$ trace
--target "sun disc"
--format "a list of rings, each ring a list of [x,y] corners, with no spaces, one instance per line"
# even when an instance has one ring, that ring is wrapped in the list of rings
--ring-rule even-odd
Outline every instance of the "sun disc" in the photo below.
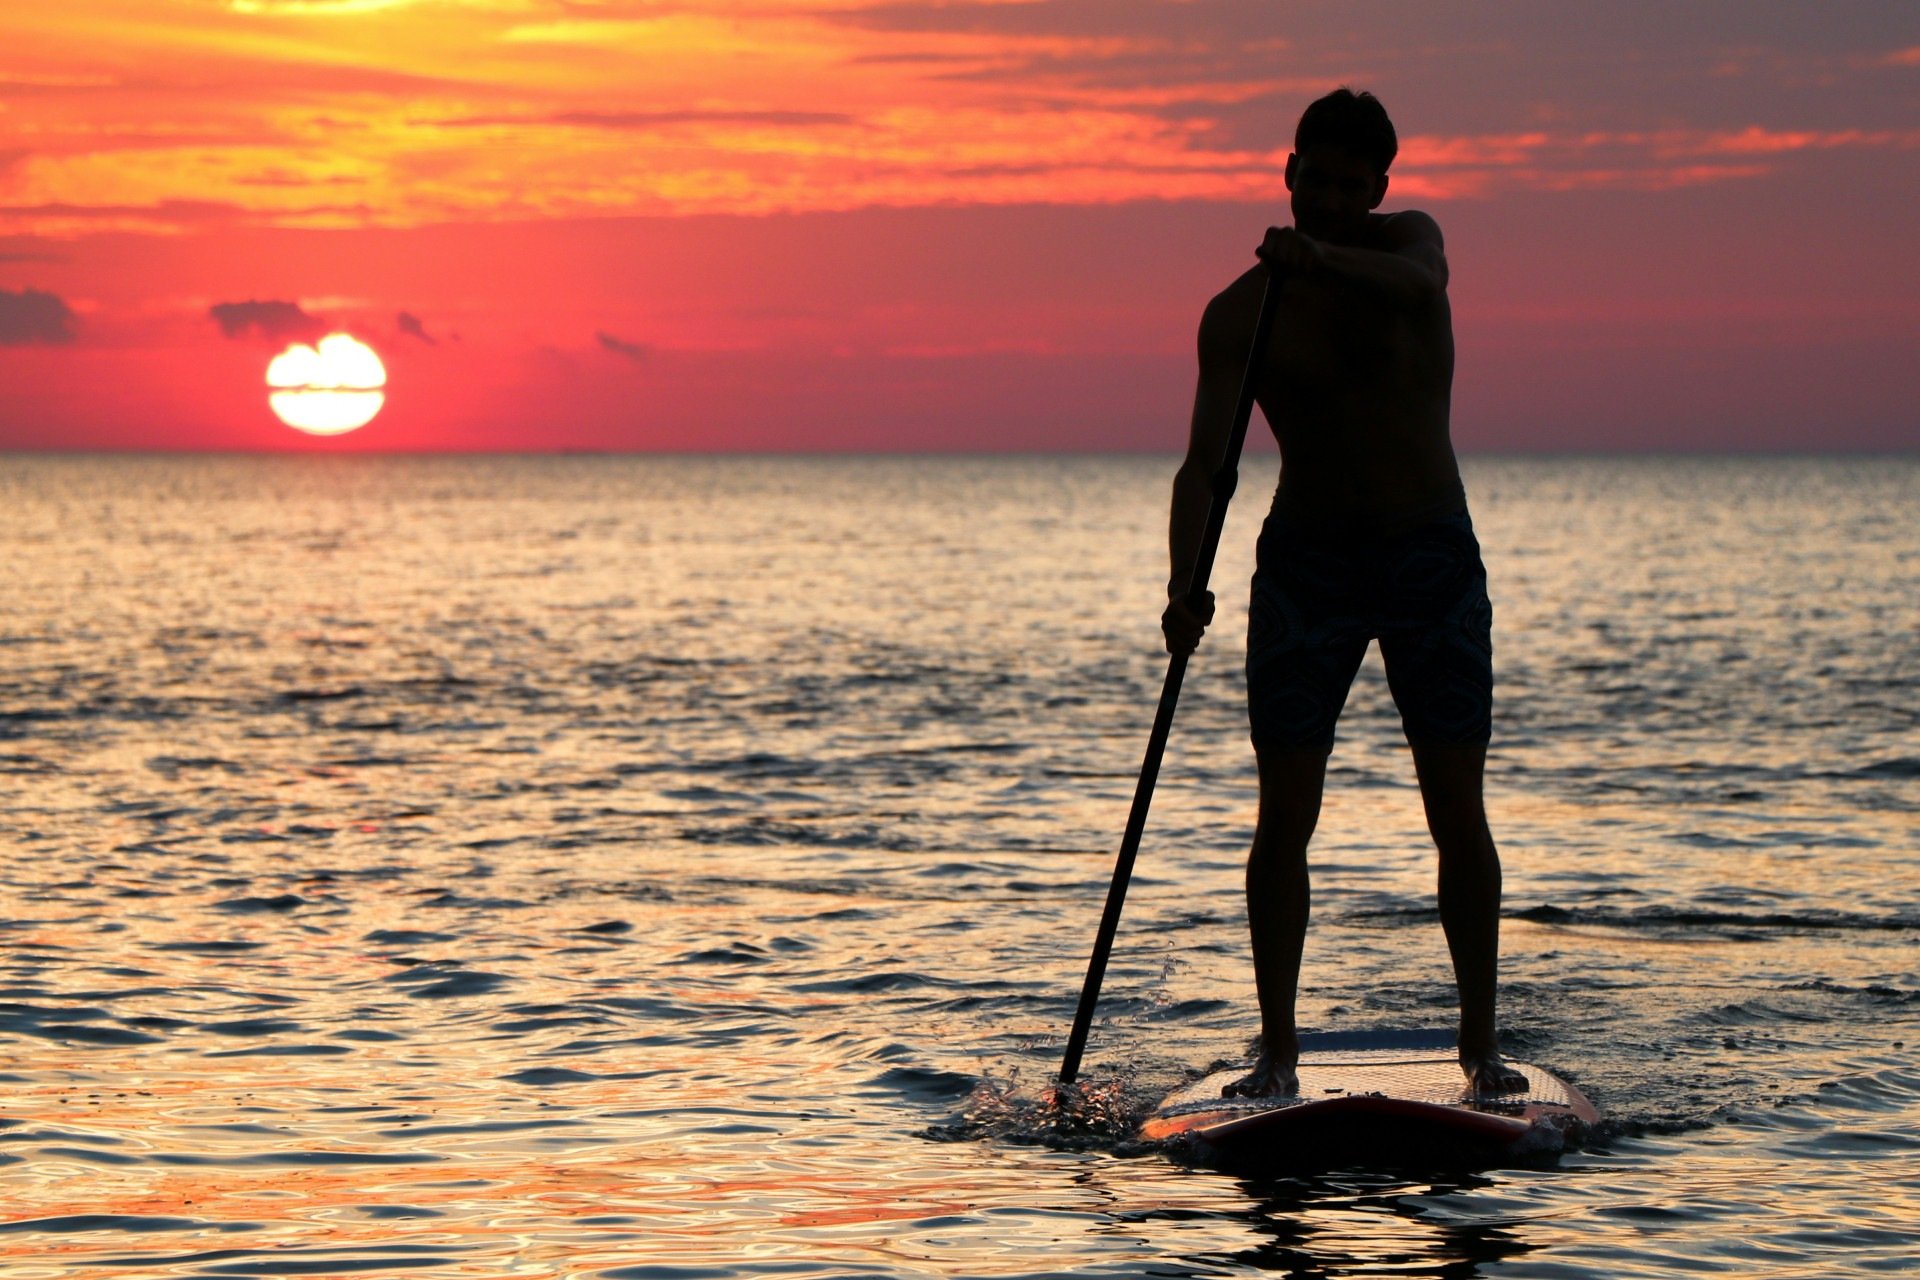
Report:
[[[270,362],[265,379],[272,389],[268,404],[285,425],[313,435],[339,435],[366,425],[384,405],[385,369],[371,348],[342,332],[323,337],[315,346],[294,343]]]
[[[275,391],[268,397],[273,410],[283,423],[309,434],[320,435],[343,434],[365,425],[378,413],[384,402],[384,393],[373,391],[318,390],[305,389],[293,391]]]

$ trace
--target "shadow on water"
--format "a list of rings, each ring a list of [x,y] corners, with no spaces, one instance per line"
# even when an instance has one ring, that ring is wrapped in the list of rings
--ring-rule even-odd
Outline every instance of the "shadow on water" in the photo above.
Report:
[[[1534,1250],[1512,1225],[1498,1220],[1450,1215],[1435,1209],[1434,1197],[1471,1195],[1494,1185],[1488,1177],[1466,1173],[1436,1176],[1407,1171],[1369,1170],[1264,1180],[1244,1179],[1238,1184],[1246,1197],[1246,1208],[1235,1215],[1246,1223],[1259,1242],[1220,1258],[1193,1259],[1207,1269],[1188,1273],[1205,1276],[1222,1264],[1299,1276],[1374,1274],[1390,1270],[1395,1274],[1458,1277],[1478,1275],[1484,1265],[1512,1260]]]

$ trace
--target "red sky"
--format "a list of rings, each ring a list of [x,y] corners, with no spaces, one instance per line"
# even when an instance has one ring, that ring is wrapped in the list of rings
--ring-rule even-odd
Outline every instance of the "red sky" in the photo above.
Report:
[[[1183,444],[1198,310],[1286,211],[1280,172],[1300,108],[1343,81],[1379,93],[1403,137],[1386,208],[1425,207],[1447,231],[1460,359],[1454,433],[1462,449],[1912,449],[1920,445],[1920,7],[1872,2],[1410,4],[1085,0],[878,4],[860,0],[77,0],[10,8],[0,20],[0,448],[1175,450]],[[378,350],[390,373],[386,408],[358,433],[316,441],[282,426],[267,409],[264,368],[301,326],[270,332],[276,314],[355,334]]]

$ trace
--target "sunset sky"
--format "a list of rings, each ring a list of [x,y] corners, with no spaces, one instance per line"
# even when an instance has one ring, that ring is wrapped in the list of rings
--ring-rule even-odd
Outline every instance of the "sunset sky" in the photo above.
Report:
[[[1425,207],[1446,230],[1460,358],[1454,434],[1462,449],[1915,449],[1920,437],[1920,4],[1839,2],[1420,4],[1173,0],[63,0],[8,4],[0,20],[0,449],[1174,450],[1184,443],[1198,311],[1286,211],[1281,169],[1301,107],[1337,83],[1375,91],[1403,138],[1386,208]],[[387,404],[366,428],[325,440],[297,434],[268,412],[265,367],[287,345],[338,329],[374,347],[388,369]]]

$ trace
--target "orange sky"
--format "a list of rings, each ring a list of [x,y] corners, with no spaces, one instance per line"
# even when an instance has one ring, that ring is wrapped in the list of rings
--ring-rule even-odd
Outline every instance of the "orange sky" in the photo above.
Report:
[[[1258,0],[1017,0],[936,4],[821,0],[81,0],[10,7],[0,21],[0,448],[1177,449],[1183,442],[1194,319],[1286,206],[1279,173],[1300,107],[1341,81],[1375,90],[1394,114],[1404,142],[1387,207],[1426,207],[1447,229],[1461,357],[1455,438],[1470,448],[1910,448],[1920,443],[1920,263],[1911,213],[1920,190],[1920,8],[1873,3],[1399,5]],[[388,405],[359,433],[315,442],[282,427],[266,409],[264,366],[308,322],[367,340],[389,365]]]

